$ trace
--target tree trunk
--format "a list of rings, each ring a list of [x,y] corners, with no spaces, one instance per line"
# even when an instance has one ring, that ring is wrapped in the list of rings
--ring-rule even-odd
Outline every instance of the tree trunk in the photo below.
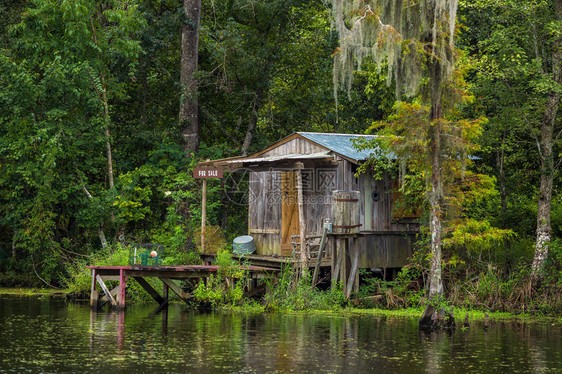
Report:
[[[12,251],[11,256],[12,254],[12,259],[15,259],[16,257],[16,231],[14,231],[12,243]]]
[[[541,177],[538,202],[536,243],[531,278],[534,283],[541,277],[540,273],[544,267],[548,254],[551,237],[551,208],[553,181],[555,172],[553,150],[553,133],[558,109],[560,101],[560,91],[553,91],[549,93],[545,110],[541,125],[541,138],[539,146],[539,153],[541,156]],[[560,85],[562,84],[562,36],[560,36],[554,41],[552,61],[552,75],[553,81]],[[562,1],[559,0],[555,2],[555,11],[557,20],[562,20]]]
[[[98,228],[98,234],[101,244],[104,249],[108,247],[107,242],[104,231],[103,230],[103,224],[101,223],[99,223]],[[93,199],[93,197],[90,193],[85,186],[82,186],[83,190],[88,198],[91,199]]]
[[[113,164],[112,159],[111,139],[109,125],[106,125],[105,133],[106,139],[106,152],[107,156],[108,172],[108,180],[110,189],[114,188]]]
[[[251,113],[250,114],[248,127],[242,148],[242,155],[246,157],[249,147],[250,149],[251,142],[253,138],[253,134],[257,125],[258,117],[258,112],[261,106],[263,98],[263,88],[259,87],[256,91],[256,94]]]
[[[501,205],[502,219],[502,227],[506,228],[507,197],[506,189],[505,174],[505,149],[506,135],[505,130],[502,135],[500,150],[497,151],[496,156],[497,165],[498,171],[498,186],[500,194]]]
[[[441,128],[442,106],[442,82],[439,62],[435,61],[430,67],[431,71],[431,108],[430,119],[432,123],[429,135],[429,153],[431,165],[431,171],[430,220],[431,250],[431,265],[429,281],[430,281],[428,300],[426,307],[419,322],[419,326],[423,328],[430,327],[435,327],[435,305],[443,290],[442,281],[442,271],[441,266],[442,250],[442,178],[441,167],[442,163],[441,146]]]
[[[189,153],[196,151],[198,149],[200,140],[199,129],[198,100],[198,81],[194,75],[198,66],[198,48],[199,36],[198,31],[200,22],[201,0],[183,0],[183,7],[186,15],[186,19],[183,23],[181,33],[181,63],[180,80],[182,92],[180,102],[179,120],[180,124],[184,150]]]
[[[109,107],[107,93],[107,86],[104,75],[101,72],[98,77],[101,83],[101,91],[94,82],[93,85],[97,92],[99,97],[102,102],[104,107],[103,111],[105,127],[106,147],[106,152],[108,171],[108,182],[111,190],[114,188],[114,180],[113,169],[112,152],[111,145],[110,126],[111,120],[109,111]],[[97,47],[98,43],[96,33],[92,18],[90,18],[91,29],[94,43]]]

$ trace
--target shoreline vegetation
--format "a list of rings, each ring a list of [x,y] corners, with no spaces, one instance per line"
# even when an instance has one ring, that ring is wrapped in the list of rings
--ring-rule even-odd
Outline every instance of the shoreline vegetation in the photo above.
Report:
[[[238,313],[272,314],[305,315],[322,315],[332,317],[342,317],[365,316],[400,318],[400,317],[417,318],[423,313],[424,307],[397,309],[361,308],[350,306],[345,306],[340,309],[308,309],[304,310],[284,309],[280,309],[272,311],[267,311],[265,307],[254,302],[255,303],[245,303],[241,305],[226,305],[213,310],[213,312]],[[481,310],[471,310],[460,308],[456,308],[453,313],[456,321],[463,321],[467,314],[470,323],[484,323],[487,313],[490,321],[521,321],[535,323],[542,323],[547,322],[558,323],[562,323],[562,315],[541,315],[526,313],[497,312]],[[69,298],[71,294],[68,290],[61,290],[34,288],[18,288],[0,287],[0,296],[53,297]],[[177,300],[171,300],[170,305],[184,305],[183,301]],[[132,305],[144,304],[153,304],[148,301],[141,300]],[[85,299],[80,299],[70,298],[75,302],[86,303]],[[458,328],[463,328],[460,324]]]
[[[182,282],[181,286],[185,291],[193,294],[193,302],[188,308],[200,311],[228,311],[238,313],[258,313],[319,314],[339,316],[360,315],[403,317],[420,317],[427,301],[423,284],[423,276],[413,264],[402,269],[392,282],[372,276],[368,271],[361,272],[361,285],[358,294],[346,301],[339,286],[332,290],[324,282],[312,288],[309,277],[297,269],[288,266],[280,273],[275,284],[267,282],[267,292],[259,297],[243,298],[244,272],[240,270],[241,263],[232,259],[228,250],[218,250],[216,262],[220,267],[219,271],[206,282]],[[449,312],[452,308],[457,330],[462,327],[467,314],[470,322],[484,322],[487,314],[490,320],[562,321],[562,315],[555,300],[550,300],[551,308],[547,309],[534,306],[533,299],[521,299],[528,303],[526,311],[520,305],[507,309],[508,300],[502,300],[520,291],[516,286],[508,293],[496,294],[492,288],[475,289],[481,293],[479,303],[469,304],[470,293],[467,287],[458,287],[456,293],[449,292],[449,298],[442,300],[438,308]],[[25,296],[44,296],[63,297],[69,301],[88,300],[91,281],[90,275],[84,265],[91,264],[98,266],[109,265],[127,265],[129,249],[125,246],[117,246],[105,254],[96,256],[75,264],[67,269],[68,276],[65,280],[61,289],[47,288],[0,288],[0,295]],[[152,303],[151,297],[135,282],[128,282],[127,301],[135,303]],[[493,272],[488,271],[480,275],[479,282],[500,290],[508,283],[499,279],[488,279]],[[148,278],[154,288],[161,291],[161,282],[154,278]],[[170,295],[170,303],[181,302],[174,295]],[[496,309],[488,307],[484,302],[491,303]],[[179,262],[177,257],[166,260]],[[239,279],[235,284],[226,280]],[[464,288],[462,298],[458,292]]]

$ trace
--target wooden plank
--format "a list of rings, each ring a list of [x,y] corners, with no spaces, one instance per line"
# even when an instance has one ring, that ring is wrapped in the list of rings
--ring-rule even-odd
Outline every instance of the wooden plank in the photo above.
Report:
[[[103,280],[99,275],[96,275],[96,279],[98,283],[113,306],[117,306],[117,302],[116,301],[108,289]]]
[[[143,278],[139,276],[134,276],[133,278],[141,285],[157,303],[161,305],[165,300],[160,296],[156,290]]]
[[[162,277],[174,279],[182,279],[197,278],[206,277],[212,274],[216,274],[216,271],[201,269],[196,270],[192,269],[188,271],[156,271],[148,269],[146,270],[142,270],[132,270],[126,271],[126,275],[134,277]]]
[[[262,228],[254,228],[250,230],[250,234],[279,234],[280,232],[280,230],[279,229],[275,229],[269,228],[270,229]]]
[[[376,203],[372,198],[373,188],[373,177],[371,172],[361,175],[363,182],[364,202],[363,200],[364,207],[363,218],[363,226],[361,231],[366,231],[373,230],[372,224],[373,220],[373,215],[372,217],[373,209],[373,204]]]
[[[324,227],[317,258],[316,264],[315,266],[311,284],[311,287],[315,287],[317,279],[320,266],[324,252],[325,246],[326,246],[328,229]]]
[[[99,274],[100,276],[104,281],[104,282],[109,281],[118,281],[120,280],[120,276],[118,275],[105,275]]]
[[[110,294],[115,298],[117,298],[119,291],[119,286],[117,286],[110,290]],[[110,301],[109,300],[109,299],[105,294],[98,300],[103,303]]]
[[[174,283],[172,279],[161,277],[158,278],[166,285],[177,295],[184,301],[187,303],[189,298],[192,296],[186,293],[175,283]]]
[[[254,209],[253,207],[255,202],[253,198],[251,198],[248,204],[248,234],[249,236],[251,232],[251,228],[254,227],[253,214]],[[249,191],[248,193],[250,197],[255,196],[256,192],[256,178],[255,173],[251,172],[250,171],[249,178]]]
[[[335,269],[332,275],[332,289],[335,289],[340,273],[341,267],[342,269],[343,258],[345,254],[344,248],[340,248],[342,247],[342,239],[335,239],[335,245],[333,250],[337,259]]]
[[[99,299],[98,305],[99,307],[103,307],[105,304],[105,303],[109,302],[109,298],[105,295]],[[115,298],[116,298],[119,292],[119,286],[117,286],[110,291],[110,294]]]
[[[342,259],[341,260],[340,272],[340,276],[339,278],[342,285],[342,291],[346,292],[345,291],[347,286],[348,266],[348,239],[344,238],[340,240],[342,244],[340,250]]]
[[[356,277],[358,273],[359,263],[359,250],[356,239],[352,239],[353,241],[352,248],[353,256],[352,260],[352,264],[347,284],[346,294],[345,292],[346,299],[350,299],[349,298],[354,287],[356,282]]]
[[[91,285],[90,306],[90,307],[95,308],[97,308],[98,304],[99,293],[96,289],[96,269],[92,269],[91,272],[91,278],[92,276]]]

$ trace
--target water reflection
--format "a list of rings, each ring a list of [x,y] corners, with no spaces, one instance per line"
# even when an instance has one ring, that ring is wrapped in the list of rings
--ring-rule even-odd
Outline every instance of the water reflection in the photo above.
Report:
[[[133,305],[124,312],[96,312],[81,304],[67,304],[58,300],[0,296],[0,372],[88,372],[109,370],[115,372],[199,372],[203,373],[262,372],[378,372],[401,373],[562,372],[562,325],[514,322],[491,322],[487,331],[476,321],[468,331],[460,329],[453,334],[419,332],[416,318],[390,318],[289,315],[278,314],[254,315],[219,313],[202,315],[188,312],[181,305],[171,305],[168,310],[155,314],[151,306]]]

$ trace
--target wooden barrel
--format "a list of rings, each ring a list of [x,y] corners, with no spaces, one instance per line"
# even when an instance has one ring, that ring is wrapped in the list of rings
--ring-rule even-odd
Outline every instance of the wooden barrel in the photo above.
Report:
[[[332,212],[333,234],[354,234],[358,233],[361,225],[360,218],[360,191],[343,191],[337,190],[332,192]]]

